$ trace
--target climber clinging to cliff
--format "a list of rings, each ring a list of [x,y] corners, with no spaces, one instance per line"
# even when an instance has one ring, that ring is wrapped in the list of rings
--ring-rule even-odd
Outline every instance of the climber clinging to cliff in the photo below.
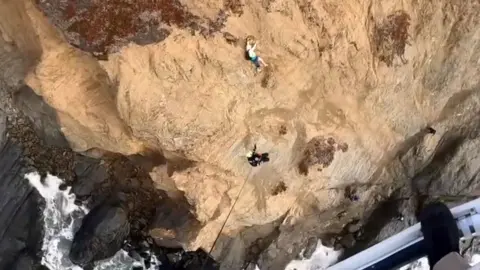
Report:
[[[262,58],[256,55],[255,51],[256,47],[256,42],[254,37],[249,35],[246,39],[246,51],[245,49],[246,58],[250,60],[255,65],[257,73],[261,71],[261,66],[262,64],[265,68],[266,67],[268,66]]]
[[[255,143],[253,150],[248,152],[246,156],[248,161],[249,162],[251,166],[255,167],[261,164],[261,163],[268,162],[269,160],[269,155],[268,153],[264,153],[260,154],[256,152],[256,145]]]

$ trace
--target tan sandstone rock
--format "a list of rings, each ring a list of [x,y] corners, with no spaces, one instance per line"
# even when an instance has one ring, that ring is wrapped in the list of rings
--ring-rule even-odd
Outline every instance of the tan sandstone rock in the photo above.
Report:
[[[360,218],[398,187],[418,187],[411,179],[431,179],[444,188],[453,177],[462,185],[473,178],[467,188],[476,188],[479,169],[477,125],[480,106],[479,78],[480,38],[478,1],[360,1],[246,0],[240,4],[241,16],[232,11],[222,30],[239,39],[237,43],[228,42],[219,32],[205,38],[194,31],[173,25],[169,36],[161,42],[142,46],[131,43],[101,61],[69,45],[48,21],[30,3],[14,5],[23,15],[23,35],[3,30],[12,27],[2,15],[1,29],[26,53],[41,48],[43,53],[27,77],[26,82],[56,110],[65,134],[76,151],[97,149],[128,154],[140,152],[145,148],[162,150],[168,158],[180,157],[195,162],[193,166],[167,174],[153,171],[153,175],[160,187],[181,190],[194,207],[196,216],[203,226],[197,237],[186,244],[191,249],[202,247],[209,250],[245,180],[246,184],[213,255],[224,262],[224,269],[239,269],[244,259],[244,251],[255,239],[243,232],[248,228],[272,223],[285,218],[278,238],[263,255],[264,269],[279,269],[298,253],[308,237],[337,229],[346,220],[333,218],[342,209]],[[270,66],[258,74],[243,56],[243,38],[251,34],[258,39],[258,52]],[[216,8],[224,6],[216,1],[194,1],[185,4],[198,16],[213,18]],[[257,168],[250,167],[244,155],[256,143],[259,151],[270,153],[271,161]],[[362,186],[358,203],[352,205],[344,195],[344,188],[350,185]],[[459,139],[452,158],[444,158],[443,150],[453,139]],[[436,188],[440,194],[465,190],[450,183],[450,189]],[[28,37],[33,48],[23,49],[20,43]],[[438,131],[435,135],[422,131],[430,124]],[[273,191],[282,182],[287,190],[275,195]],[[429,185],[417,188],[416,192],[428,191]]]

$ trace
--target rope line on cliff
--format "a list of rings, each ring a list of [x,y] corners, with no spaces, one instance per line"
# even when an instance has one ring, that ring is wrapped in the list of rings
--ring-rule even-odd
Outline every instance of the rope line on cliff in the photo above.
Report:
[[[228,214],[219,231],[208,253],[207,259],[203,262],[201,270],[202,269],[203,270],[209,257],[210,257],[211,253],[213,250],[228,220],[243,190],[247,181],[249,180],[250,176],[250,174],[244,181],[239,192],[238,193],[234,202],[228,213]]]

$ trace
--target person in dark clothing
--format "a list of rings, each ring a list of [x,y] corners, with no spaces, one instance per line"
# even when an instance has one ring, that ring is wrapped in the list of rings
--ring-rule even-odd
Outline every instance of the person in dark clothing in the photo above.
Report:
[[[439,201],[428,205],[422,210],[419,218],[421,225],[421,230],[424,237],[424,243],[430,267],[434,270],[463,270],[471,268],[464,258],[460,256],[459,251],[460,251],[459,246],[460,236],[455,219],[447,206]]]
[[[251,166],[255,167],[259,165],[264,162],[268,162],[269,160],[269,155],[268,153],[264,153],[260,154],[256,152],[256,145],[255,143],[253,150],[249,152],[248,152],[246,156],[248,161]]]

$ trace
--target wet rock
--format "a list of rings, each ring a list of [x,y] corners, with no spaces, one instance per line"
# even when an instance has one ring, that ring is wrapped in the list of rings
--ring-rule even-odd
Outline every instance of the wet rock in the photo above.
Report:
[[[363,235],[363,231],[361,230],[359,230],[354,233],[354,238],[357,239],[362,239]]]
[[[78,197],[80,198],[76,198],[74,202],[75,205],[79,206],[83,205],[83,203],[81,199],[79,199],[83,197]]]
[[[120,250],[130,231],[130,227],[128,221],[128,214],[124,207],[117,202],[106,202],[92,209],[85,217],[80,228],[75,234],[69,256],[72,262],[78,265],[83,266],[87,265],[95,261],[105,259],[110,257]]]
[[[38,259],[36,255],[34,254],[30,254],[26,251],[24,251],[16,258],[15,259],[15,263],[9,268],[7,269],[14,270],[39,270],[41,269],[38,264]]]
[[[355,244],[356,241],[353,235],[354,234],[348,234],[344,236],[343,236],[341,240],[340,239],[340,243],[343,247],[348,248],[352,248]]]
[[[349,223],[346,227],[347,231],[350,233],[354,233],[360,230],[362,226],[362,224],[360,222],[356,221],[355,222]]]
[[[186,252],[173,249],[171,251],[172,253],[167,254],[168,261],[165,262],[165,264],[172,267],[172,269],[193,270],[203,269],[206,270],[218,270],[219,266],[205,251],[200,249],[196,251]]]
[[[149,237],[148,236],[147,241],[149,244],[150,245],[152,245],[154,242],[153,238]]]
[[[308,239],[305,249],[303,253],[303,257],[308,258],[310,258],[314,252],[317,246],[318,240],[316,237],[312,237]]]
[[[151,256],[150,255],[148,252],[143,252],[139,254],[141,255],[140,256],[145,259]]]
[[[21,156],[22,150],[10,141],[5,141],[4,132],[0,120],[0,189],[2,192],[0,199],[0,269],[23,269],[28,270],[33,260],[38,262],[40,258],[37,255],[41,248],[42,230],[41,214],[39,208],[40,196],[23,176],[27,171],[21,161]],[[25,250],[30,250],[29,254],[24,253]]]
[[[139,254],[134,250],[132,250],[128,252],[128,255],[132,258],[138,261],[141,261],[142,258],[140,254]]]
[[[343,250],[343,247],[341,243],[339,242],[338,242],[334,244],[334,250]]]
[[[147,225],[147,220],[144,218],[140,218],[138,221],[140,225],[140,226],[145,227],[143,226]]]
[[[104,181],[107,177],[107,172],[105,168],[100,165],[100,160],[95,159],[83,156],[75,156],[75,165],[74,172],[75,170],[76,179],[73,185],[72,190],[77,196],[87,196],[91,194],[95,187]]]
[[[139,244],[143,247],[149,248],[150,246],[147,241],[143,241]]]
[[[170,262],[175,264],[180,263],[181,260],[184,252],[182,251],[180,252],[176,252],[167,254],[167,257]]]
[[[147,254],[149,251],[150,250],[149,247],[141,246],[143,245],[138,245],[135,250],[143,257],[147,255],[144,254]]]

